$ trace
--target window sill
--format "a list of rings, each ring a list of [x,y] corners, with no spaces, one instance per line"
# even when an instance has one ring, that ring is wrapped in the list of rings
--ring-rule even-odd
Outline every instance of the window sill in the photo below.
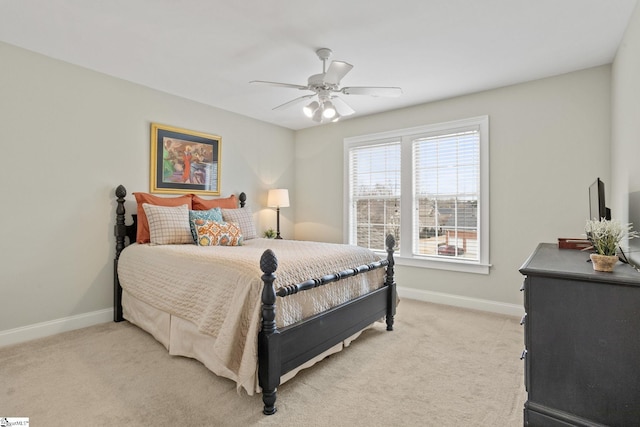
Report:
[[[489,264],[484,264],[464,262],[452,260],[435,260],[419,258],[414,258],[402,257],[395,253],[394,256],[395,264],[401,266],[408,266],[422,268],[434,269],[451,271],[478,274],[489,274],[491,265]]]

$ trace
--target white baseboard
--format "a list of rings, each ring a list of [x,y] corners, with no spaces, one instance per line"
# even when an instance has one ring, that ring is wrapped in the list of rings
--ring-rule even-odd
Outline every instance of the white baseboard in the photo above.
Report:
[[[17,328],[3,331],[0,331],[0,347],[27,341],[69,331],[108,322],[113,320],[113,309],[109,308],[88,313],[72,316]]]
[[[397,286],[398,295],[405,298],[428,302],[478,310],[491,312],[508,315],[521,318],[524,314],[524,307],[521,305],[493,301],[437,292],[421,290]]]

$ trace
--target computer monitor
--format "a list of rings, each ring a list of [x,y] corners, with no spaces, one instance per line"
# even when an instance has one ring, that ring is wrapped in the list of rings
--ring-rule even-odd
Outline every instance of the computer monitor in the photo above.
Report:
[[[589,205],[590,207],[589,216],[590,221],[594,219],[599,220],[603,219],[611,220],[611,213],[610,209],[606,207],[605,198],[605,185],[598,177],[595,182],[589,187]]]

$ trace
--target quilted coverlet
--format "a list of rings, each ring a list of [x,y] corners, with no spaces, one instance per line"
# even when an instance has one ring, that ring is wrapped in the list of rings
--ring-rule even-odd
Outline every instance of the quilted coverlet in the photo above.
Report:
[[[215,337],[214,352],[237,377],[237,382],[241,384],[254,377],[257,364],[257,335],[260,328],[260,317],[262,284],[259,260],[265,249],[272,249],[278,259],[275,284],[277,288],[377,261],[379,257],[369,250],[355,246],[313,242],[264,239],[247,240],[242,246],[215,246],[177,245],[151,246],[147,244],[132,244],[121,253],[118,264],[118,273],[121,286],[133,296],[156,308],[192,322],[203,333]],[[381,287],[384,281],[384,269],[379,269],[276,300],[276,323],[279,328],[289,325]]]

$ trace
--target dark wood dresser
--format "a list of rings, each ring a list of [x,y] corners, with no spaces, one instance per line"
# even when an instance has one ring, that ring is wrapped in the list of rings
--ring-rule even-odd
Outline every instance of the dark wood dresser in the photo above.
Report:
[[[519,271],[525,276],[523,287],[525,315],[523,319],[525,348],[523,354],[525,374],[525,387],[528,394],[524,410],[524,426],[640,426],[640,273],[626,264],[618,263],[613,273],[594,272],[588,254],[579,250],[559,249],[556,244],[540,244]]]

